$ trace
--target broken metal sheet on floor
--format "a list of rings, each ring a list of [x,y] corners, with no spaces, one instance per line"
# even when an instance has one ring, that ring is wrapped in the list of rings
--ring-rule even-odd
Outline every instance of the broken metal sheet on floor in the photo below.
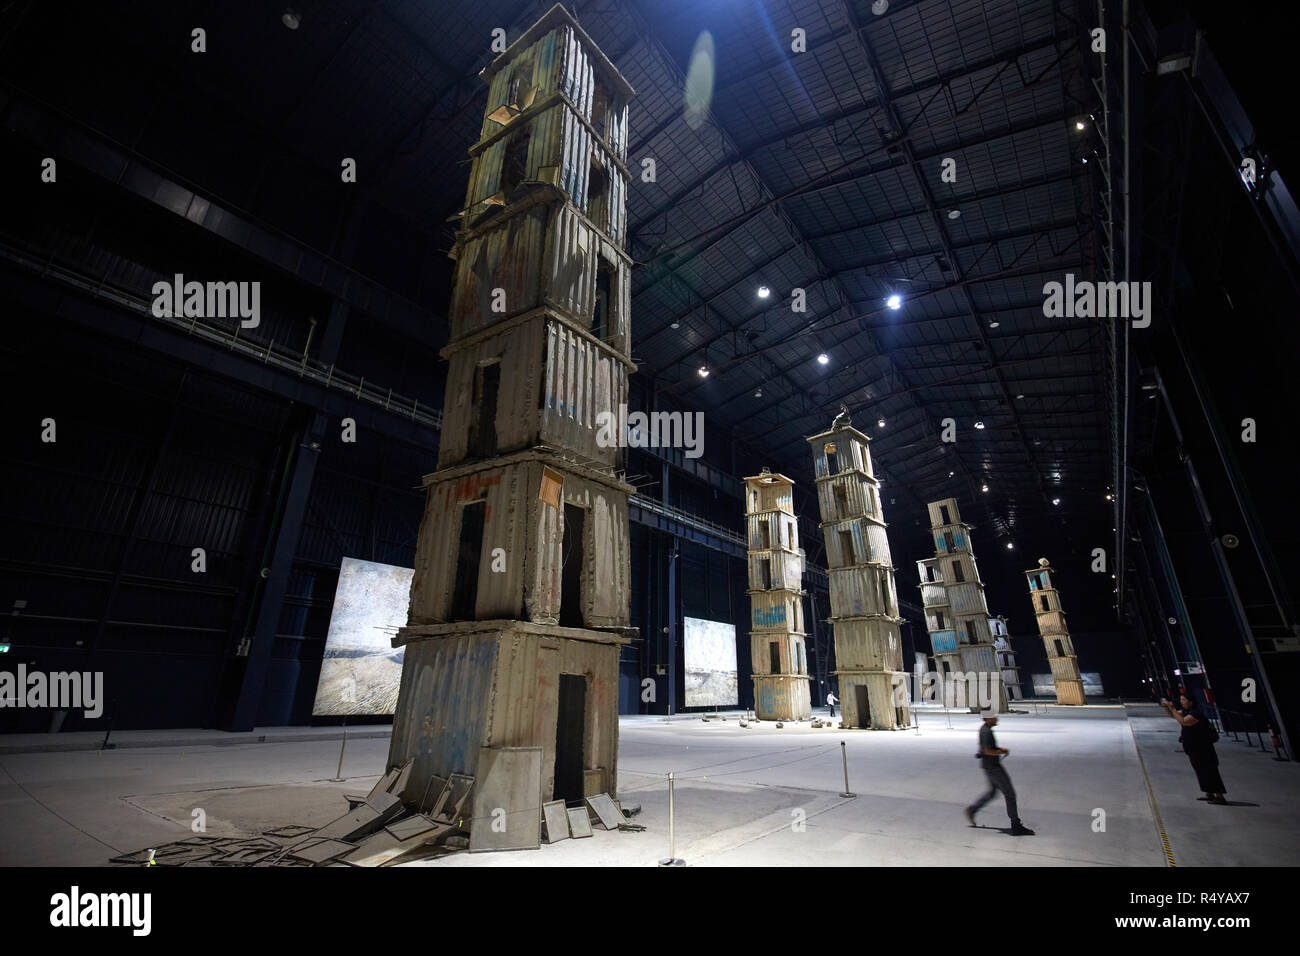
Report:
[[[448,825],[442,824],[423,814],[418,814],[388,825],[383,829],[397,839],[404,840]]]
[[[551,844],[570,838],[569,822],[564,801],[560,800],[543,803],[543,820],[545,825],[546,843]]]
[[[575,838],[593,837],[593,831],[587,806],[567,809],[567,813],[571,834]]]
[[[399,768],[393,768],[383,775],[379,779],[369,792],[365,798],[367,802],[382,793],[388,793],[396,782],[400,774]]]
[[[309,833],[314,832],[316,828],[308,826],[298,825],[287,825],[263,831],[263,836],[291,839],[303,836]]]
[[[318,865],[326,863],[353,851],[357,848],[355,844],[331,839],[319,839],[307,841],[291,849],[289,855],[294,858]]]
[[[542,747],[482,747],[479,751],[474,787],[470,848],[471,852],[525,849],[539,849],[540,843]]]
[[[407,803],[411,802],[408,798],[405,792],[409,784],[415,759],[410,759],[400,767],[397,779],[389,789],[389,791],[400,799],[403,803]]]
[[[411,819],[420,822],[422,828],[400,838],[392,832],[394,828],[387,828],[366,838],[356,850],[342,858],[341,862],[354,866],[371,867],[387,865],[410,855],[424,851],[432,841],[451,830],[450,825],[434,823],[426,818],[417,817]]]
[[[412,783],[408,783],[412,793],[402,795],[405,802],[415,804],[418,810],[432,812],[438,808],[446,790],[447,780],[433,773],[416,794],[417,787]],[[419,800],[415,799],[418,794]]]
[[[586,797],[586,803],[595,813],[604,829],[609,830],[618,829],[623,820],[623,815],[607,792]]]
[[[355,841],[375,831],[401,815],[404,808],[399,799],[389,793],[381,793],[375,797],[341,817],[315,831],[315,836],[321,838]]]
[[[456,824],[461,821],[463,808],[470,791],[474,787],[475,777],[454,772],[449,778],[437,805],[431,815],[439,822]]]

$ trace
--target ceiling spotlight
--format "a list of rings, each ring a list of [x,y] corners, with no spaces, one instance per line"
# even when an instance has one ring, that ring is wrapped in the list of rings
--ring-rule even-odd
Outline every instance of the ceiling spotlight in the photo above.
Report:
[[[885,300],[888,307],[893,310],[897,310],[901,308],[902,299],[900,295],[896,294],[892,294]]]
[[[675,330],[680,328],[680,322],[675,321],[670,324],[671,329]]]
[[[761,388],[757,388],[754,393],[754,398],[761,398],[763,393]]]
[[[1015,545],[1011,542],[1007,542],[1005,547],[1009,550],[1013,550]]]
[[[1060,504],[1061,499],[1059,498],[1053,498],[1051,503],[1055,506],[1059,506]]]
[[[829,355],[823,352],[818,354],[817,358],[817,362],[822,365],[825,365],[829,363],[830,359]]]
[[[1113,501],[1113,495],[1108,493],[1105,497],[1107,501]]]
[[[769,287],[765,286],[760,286],[757,291],[758,298],[765,298],[769,297],[771,293]]]
[[[880,16],[887,12],[889,5],[889,0],[875,0],[872,4],[871,9],[874,15]]]
[[[300,26],[301,20],[301,14],[290,8],[283,13],[281,19],[284,26],[291,30],[296,30]]]
[[[948,219],[955,220],[961,216],[961,210],[955,207],[948,209],[947,214]]]
[[[1075,126],[1076,131],[1082,131],[1087,127],[1084,121],[1080,119],[1076,121]]]
[[[1017,400],[1023,400],[1025,397],[1024,393],[1019,393],[1015,396]]]
[[[997,329],[1000,325],[1000,321],[994,320],[989,322],[989,329]]]
[[[950,470],[949,474],[949,478],[951,478],[955,477],[955,472]]]
[[[981,487],[981,492],[987,493],[989,490],[989,486],[985,482]]]
[[[707,365],[701,365],[698,370],[698,375],[702,378],[707,378],[710,373]]]
[[[1088,163],[1088,158],[1087,156],[1083,156],[1082,158],[1081,156],[1081,163],[1086,164]]]
[[[982,430],[986,427],[982,421],[976,421],[974,424],[974,428],[977,430]]]
[[[881,418],[877,422],[877,428],[883,429],[886,424],[885,419]]]

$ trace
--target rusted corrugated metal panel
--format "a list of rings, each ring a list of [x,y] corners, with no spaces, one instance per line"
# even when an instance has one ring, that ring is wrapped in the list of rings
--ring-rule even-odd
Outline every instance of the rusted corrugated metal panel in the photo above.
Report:
[[[947,597],[954,614],[960,615],[979,614],[987,615],[987,606],[982,585],[977,582],[968,581],[963,583],[955,583],[950,580],[946,585]]]
[[[388,766],[400,766],[413,758],[412,781],[427,781],[434,775],[445,778],[452,773],[475,774],[478,752],[487,737],[487,707],[497,655],[496,635],[455,635],[407,642],[405,646],[402,676],[389,754]]]

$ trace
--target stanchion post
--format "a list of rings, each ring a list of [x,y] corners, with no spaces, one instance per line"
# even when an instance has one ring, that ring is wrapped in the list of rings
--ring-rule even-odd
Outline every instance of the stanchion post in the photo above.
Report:
[[[658,861],[660,866],[685,866],[685,860],[676,857],[675,850],[675,804],[674,773],[670,771],[668,775],[669,793],[669,856]]]
[[[844,798],[852,798],[857,795],[850,791],[848,777],[847,766],[846,743],[842,739],[841,743],[843,767],[845,787],[840,796]]]

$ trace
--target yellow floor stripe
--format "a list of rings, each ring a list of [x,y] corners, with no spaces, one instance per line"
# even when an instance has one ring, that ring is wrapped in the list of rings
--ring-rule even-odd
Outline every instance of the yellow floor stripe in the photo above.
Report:
[[[1167,859],[1168,866],[1177,867],[1169,839],[1165,830],[1142,754],[1140,746],[1137,739],[1135,730],[1130,721],[1130,730],[1133,735],[1135,747],[1142,769],[1151,806],[1161,842]]]

